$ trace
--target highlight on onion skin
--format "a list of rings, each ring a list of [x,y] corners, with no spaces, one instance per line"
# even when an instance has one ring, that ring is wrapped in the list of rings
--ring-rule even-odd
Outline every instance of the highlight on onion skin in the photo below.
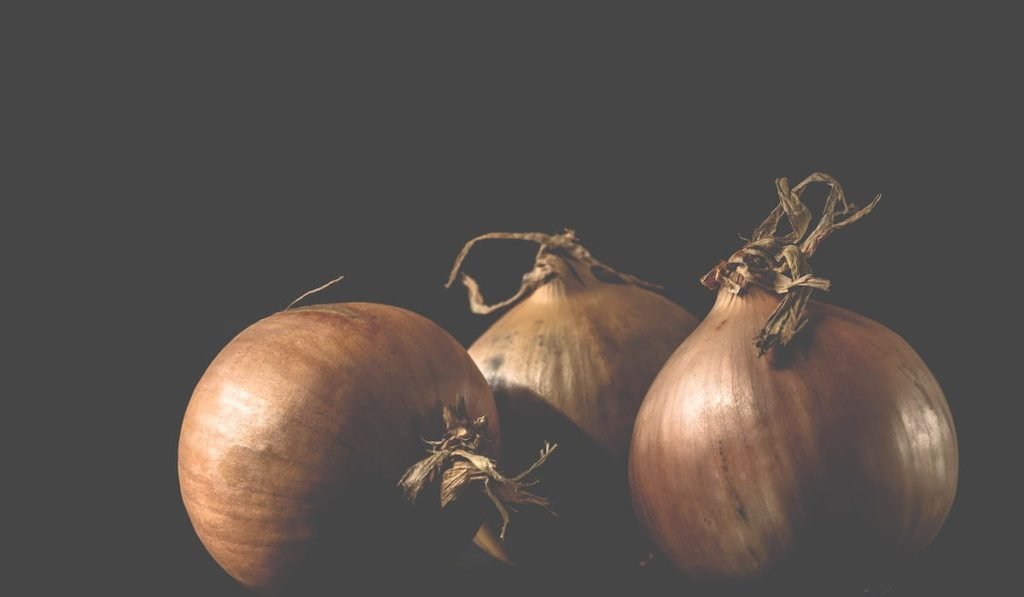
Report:
[[[632,496],[638,517],[674,567],[695,578],[741,580],[775,578],[812,583],[890,574],[934,540],[952,507],[957,483],[958,449],[950,410],[934,376],[907,342],[883,325],[844,309],[808,299],[811,290],[828,289],[827,281],[812,276],[806,260],[826,235],[865,214],[877,201],[860,212],[847,203],[837,182],[818,173],[791,190],[782,178],[779,182],[780,206],[741,251],[711,272],[703,281],[720,291],[710,314],[671,356],[649,390],[636,421],[629,467]],[[805,239],[809,221],[799,195],[810,182],[826,182],[831,189],[822,224]],[[789,218],[794,232],[784,237],[774,233],[782,214]],[[799,289],[803,296],[787,301],[782,298]]]
[[[282,311],[253,324],[230,342],[213,361],[193,392],[181,427],[178,464],[180,486],[187,512],[201,541],[218,563],[241,584],[260,591],[294,594],[344,587],[382,566],[411,573],[452,557],[466,546],[480,524],[487,501],[481,492],[467,492],[442,510],[436,482],[428,498],[409,503],[397,483],[409,466],[424,457],[424,439],[443,436],[442,409],[460,406],[489,439],[480,448],[482,456],[497,458],[501,444],[493,395],[476,366],[456,340],[431,321],[401,308],[367,303],[317,305]]]
[[[547,566],[608,564],[634,566],[647,552],[647,542],[635,520],[629,500],[626,472],[626,459],[634,418],[650,382],[670,353],[698,322],[679,305],[649,290],[651,284],[616,271],[595,260],[578,242],[571,230],[559,235],[502,233],[484,235],[467,244],[453,269],[451,284],[471,246],[480,239],[507,239],[531,241],[540,245],[534,269],[523,277],[523,286],[515,296],[496,305],[486,305],[474,280],[463,274],[473,312],[488,313],[517,302],[468,349],[494,391],[503,428],[502,466],[511,470],[521,470],[536,458],[537,446],[546,441],[557,442],[558,451],[537,475],[557,517],[536,510],[519,512],[503,541],[498,535],[499,521],[491,513],[475,540],[480,549],[507,563]]]

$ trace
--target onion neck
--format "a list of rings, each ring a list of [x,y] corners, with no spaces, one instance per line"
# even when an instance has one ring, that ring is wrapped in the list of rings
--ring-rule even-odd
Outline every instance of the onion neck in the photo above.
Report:
[[[712,308],[714,310],[730,311],[740,308],[748,309],[752,304],[772,311],[779,303],[782,297],[777,293],[759,286],[751,285],[739,292],[734,292],[725,288],[720,288],[717,293],[715,302]]]
[[[594,276],[589,265],[575,260],[571,257],[565,257],[558,255],[548,254],[541,258],[545,266],[550,272],[547,281],[533,292],[538,298],[557,299],[593,288],[603,283]]]

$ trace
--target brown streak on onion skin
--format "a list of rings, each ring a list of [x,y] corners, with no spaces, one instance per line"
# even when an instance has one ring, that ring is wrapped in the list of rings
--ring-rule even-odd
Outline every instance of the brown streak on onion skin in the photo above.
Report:
[[[489,388],[469,356],[450,335],[425,318],[398,308],[364,302],[290,309],[261,320],[239,334],[216,357],[196,387],[184,417],[179,444],[179,478],[186,509],[203,544],[223,568],[245,586],[263,591],[295,593],[342,586],[337,579],[353,579],[387,561],[397,566],[416,560],[425,563],[451,556],[468,541],[481,520],[483,504],[479,495],[439,511],[436,498],[408,505],[396,484],[405,469],[424,455],[423,439],[442,435],[441,406],[464,396],[471,417],[486,415],[492,440],[486,452],[494,458],[500,446],[497,415]]]
[[[630,484],[637,514],[666,556],[681,570],[697,578],[747,579],[782,574],[853,574],[890,565],[923,550],[936,536],[953,504],[958,470],[958,450],[951,414],[938,383],[912,348],[899,336],[878,323],[838,307],[812,301],[808,306],[810,320],[781,362],[759,357],[751,342],[780,300],[775,294],[752,285],[738,296],[722,290],[710,314],[674,353],[652,385],[637,418],[630,457]]]
[[[475,539],[478,546],[500,560],[529,565],[591,565],[603,561],[626,566],[640,561],[643,539],[629,503],[626,461],[634,418],[648,386],[667,357],[698,321],[678,305],[659,295],[631,284],[607,283],[593,277],[590,268],[552,254],[549,259],[556,276],[502,316],[468,350],[493,388],[503,426],[503,467],[514,471],[532,463],[545,440],[560,445],[539,476],[544,495],[550,498],[557,516],[522,508],[503,543],[497,539],[497,520],[489,519]]]

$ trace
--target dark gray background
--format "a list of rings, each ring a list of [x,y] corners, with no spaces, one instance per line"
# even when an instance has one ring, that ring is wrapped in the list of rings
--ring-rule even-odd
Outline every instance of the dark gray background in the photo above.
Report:
[[[955,510],[931,552],[889,593],[893,596],[981,592],[1004,569],[995,542],[1015,524],[998,473],[1013,433],[1003,431],[1018,392],[1000,384],[999,340],[1017,321],[1003,306],[1002,280],[1015,277],[1017,252],[1004,249],[997,228],[1020,189],[1010,181],[1021,157],[1012,85],[1019,67],[996,15],[858,13],[711,17],[680,11],[523,8],[393,11],[389,15],[305,14],[298,9],[237,7],[235,12],[57,13],[25,23],[27,37],[9,56],[10,177],[19,182],[6,223],[13,309],[12,328],[21,343],[15,374],[29,374],[31,406],[43,406],[27,441],[54,447],[57,456],[40,466],[16,457],[31,490],[21,495],[37,507],[24,543],[33,579],[116,593],[129,586],[139,594],[240,594],[195,539],[178,497],[175,461],[177,432],[191,389],[217,351],[244,327],[339,273],[347,280],[317,297],[322,301],[378,300],[428,315],[468,345],[491,320],[469,315],[463,291],[440,286],[462,242],[483,231],[575,229],[594,254],[616,268],[665,284],[669,295],[701,317],[713,298],[696,283],[699,276],[735,248],[773,206],[775,176],[799,180],[816,169],[836,175],[856,203],[884,193],[876,213],[830,239],[815,260],[815,272],[834,280],[829,300],[879,320],[911,341],[941,382],[954,413],[961,448],[961,478]],[[534,251],[526,246],[484,247],[468,263],[490,297],[513,292]],[[477,588],[528,582],[469,554],[454,574]],[[581,579],[528,579],[534,593],[554,592]]]

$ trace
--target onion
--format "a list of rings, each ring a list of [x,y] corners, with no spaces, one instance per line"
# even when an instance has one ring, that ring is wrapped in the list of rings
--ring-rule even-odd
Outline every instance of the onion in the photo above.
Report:
[[[574,563],[635,562],[641,559],[642,532],[636,524],[628,494],[626,458],[634,418],[648,385],[672,350],[697,325],[694,317],[667,299],[647,289],[654,286],[600,264],[579,243],[571,230],[559,235],[504,233],[486,234],[469,242],[458,257],[448,284],[452,284],[469,249],[481,239],[510,239],[530,241],[540,245],[533,270],[525,275],[520,290],[511,298],[495,305],[486,305],[473,278],[463,275],[473,312],[484,314],[520,301],[489,328],[469,349],[495,394],[503,429],[503,465],[519,469],[535,458],[535,447],[544,440],[557,441],[560,453],[547,463],[542,475],[545,495],[550,498],[557,518],[538,511],[522,513],[502,542],[497,531],[497,521],[493,516],[476,537],[477,544],[493,556],[507,562],[560,566]]]
[[[457,554],[481,523],[485,503],[482,491],[464,491],[468,485],[499,476],[493,467],[500,440],[495,404],[487,384],[466,351],[447,333],[426,318],[396,307],[362,302],[315,306],[282,311],[255,323],[235,337],[216,357],[195,388],[181,427],[178,464],[181,492],[189,516],[202,543],[228,573],[249,588],[293,594],[304,590],[342,587],[384,563],[410,572]],[[412,499],[426,486],[443,492],[409,503],[395,482],[399,480]],[[427,460],[408,468],[424,455],[423,439],[443,436],[443,440],[433,443]],[[501,479],[494,483],[499,494],[506,488]]]
[[[746,246],[703,278],[707,287],[720,289],[712,312],[670,358],[647,393],[635,425],[629,469],[632,495],[638,515],[665,555],[678,569],[698,578],[730,579],[777,578],[814,581],[831,575],[853,581],[889,571],[926,547],[936,536],[954,502],[959,457],[951,414],[938,383],[917,354],[901,337],[878,323],[843,309],[807,299],[814,289],[828,290],[828,282],[812,275],[806,261],[828,234],[868,214],[880,197],[859,212],[847,202],[837,181],[819,172],[790,190],[785,179],[777,180],[780,203]],[[799,198],[805,188],[816,181],[830,186],[823,219],[808,235],[810,214]],[[784,214],[793,228],[786,236],[775,232]]]

